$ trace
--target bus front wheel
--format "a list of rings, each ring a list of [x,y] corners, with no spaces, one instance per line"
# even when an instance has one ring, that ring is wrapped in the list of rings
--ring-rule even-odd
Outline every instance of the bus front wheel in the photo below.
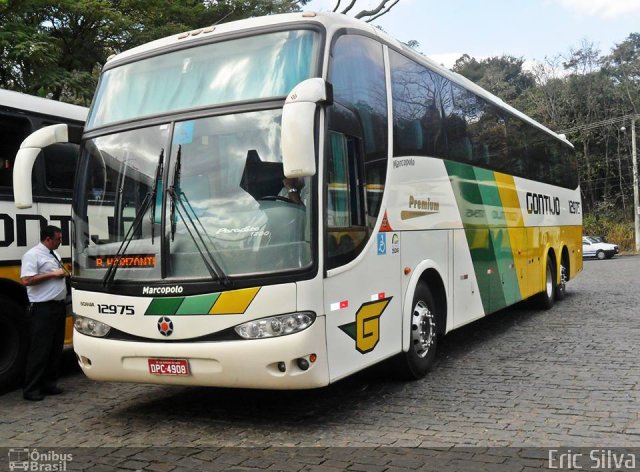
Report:
[[[404,352],[399,355],[399,369],[403,378],[412,380],[424,377],[434,363],[438,338],[437,331],[437,304],[428,286],[424,281],[420,281],[417,285],[413,300],[409,329],[410,329],[410,343],[408,352]]]
[[[4,392],[9,390],[18,386],[22,379],[28,344],[28,332],[26,320],[25,309],[10,298],[0,296],[0,392]]]

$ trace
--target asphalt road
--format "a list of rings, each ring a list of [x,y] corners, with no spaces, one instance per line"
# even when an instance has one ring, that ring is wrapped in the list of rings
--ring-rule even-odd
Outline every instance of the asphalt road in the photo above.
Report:
[[[640,257],[625,256],[603,261],[585,261],[583,273],[568,285],[567,298],[548,311],[539,311],[525,302],[450,333],[443,341],[433,371],[422,381],[400,382],[384,369],[371,370],[321,390],[286,392],[173,387],[93,382],[84,377],[68,352],[67,369],[61,383],[66,393],[37,403],[23,401],[20,390],[0,396],[0,447],[0,470],[8,470],[9,448],[36,448],[40,451],[73,451],[75,459],[67,469],[115,470],[286,470],[427,470],[439,463],[457,463],[472,470],[525,470],[548,465],[548,450],[538,448],[586,448],[631,447],[640,445],[640,373],[636,346],[640,337]]]

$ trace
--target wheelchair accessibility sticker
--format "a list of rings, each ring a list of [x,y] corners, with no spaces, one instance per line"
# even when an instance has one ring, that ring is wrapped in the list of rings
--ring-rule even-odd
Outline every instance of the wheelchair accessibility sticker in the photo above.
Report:
[[[377,254],[380,255],[386,255],[387,244],[386,241],[386,233],[378,233],[377,246]]]

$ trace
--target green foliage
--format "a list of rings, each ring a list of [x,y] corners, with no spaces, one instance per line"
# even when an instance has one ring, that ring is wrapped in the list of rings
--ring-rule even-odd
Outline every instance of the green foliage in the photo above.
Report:
[[[49,0],[13,0],[9,2],[0,0],[0,87],[75,103],[88,105],[95,89],[100,69],[109,56],[159,38],[225,21],[229,21],[255,16],[296,11],[309,0]]]
[[[604,236],[607,241],[613,244],[617,244],[621,252],[634,252],[635,243],[634,232],[634,226],[632,221],[624,220],[619,220],[619,215],[614,217],[602,216],[595,214],[590,214],[583,217],[583,232],[585,235],[598,236]]]
[[[622,221],[628,221],[632,216],[631,132],[621,132],[623,123],[629,128],[629,121],[623,122],[618,118],[640,113],[640,33],[632,33],[627,39],[613,48],[609,55],[604,55],[586,40],[579,49],[569,51],[566,57],[551,59],[529,71],[523,69],[523,60],[507,56],[490,58],[479,61],[464,54],[456,63],[454,69],[553,130],[564,132],[575,146],[579,164],[583,204],[586,211],[600,217],[604,208],[617,209]],[[640,136],[640,119],[636,125]]]
[[[249,17],[300,10],[307,0],[0,0],[0,87],[85,105],[90,103],[101,67],[109,56],[158,38],[218,23]],[[552,129],[567,133],[568,138],[574,143],[579,160],[585,212],[609,221],[611,209],[616,209],[621,221],[628,221],[632,212],[631,138],[629,132],[622,133],[619,126],[630,123],[612,122],[609,126],[584,127],[589,124],[640,113],[640,33],[633,33],[605,56],[587,41],[561,59],[550,59],[546,65],[529,70],[524,68],[524,59],[510,56],[495,57],[479,60],[464,54],[454,65],[455,70]],[[417,42],[409,42],[410,47],[418,48]],[[637,126],[640,137],[640,120]]]

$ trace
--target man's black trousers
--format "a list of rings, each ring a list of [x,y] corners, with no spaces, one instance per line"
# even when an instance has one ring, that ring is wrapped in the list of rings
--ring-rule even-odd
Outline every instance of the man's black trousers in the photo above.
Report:
[[[50,301],[52,302],[31,303],[27,311],[30,335],[30,344],[25,375],[24,394],[29,395],[38,394],[42,391],[50,390],[56,387],[60,364],[64,343],[66,307],[64,302]]]

